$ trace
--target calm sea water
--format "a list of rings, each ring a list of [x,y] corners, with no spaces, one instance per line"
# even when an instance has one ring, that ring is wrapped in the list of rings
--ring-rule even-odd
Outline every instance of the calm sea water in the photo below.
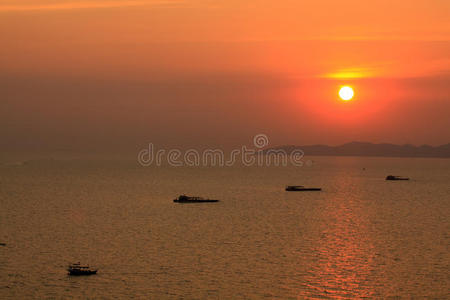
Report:
[[[141,167],[135,161],[82,159],[70,160],[37,160],[22,164],[1,164],[0,169],[0,241],[7,245],[0,247],[0,298],[101,298],[202,299],[206,298],[237,299],[281,298],[286,299],[318,298],[325,299],[405,297],[449,298],[450,285],[450,159],[367,158],[343,157],[313,157],[314,165],[306,167],[253,167],[199,168]],[[71,277],[66,274],[66,265],[79,261],[99,267],[99,274],[88,277]],[[176,204],[171,201],[181,193],[221,199],[220,203],[198,204]],[[288,193],[283,190],[286,184],[323,187],[323,192]],[[404,182],[388,182],[383,179],[389,174],[410,176],[413,180]]]

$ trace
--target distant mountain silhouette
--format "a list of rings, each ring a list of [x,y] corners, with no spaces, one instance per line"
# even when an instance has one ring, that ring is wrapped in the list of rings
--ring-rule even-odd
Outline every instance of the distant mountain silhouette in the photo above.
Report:
[[[290,154],[293,151],[297,149],[302,150],[307,155],[340,156],[372,156],[395,157],[437,157],[450,158],[450,143],[435,147],[427,145],[417,146],[406,144],[407,145],[381,144],[376,144],[364,142],[351,142],[338,146],[316,145],[299,146],[289,145],[274,147],[266,150],[275,149],[273,150],[281,149]]]

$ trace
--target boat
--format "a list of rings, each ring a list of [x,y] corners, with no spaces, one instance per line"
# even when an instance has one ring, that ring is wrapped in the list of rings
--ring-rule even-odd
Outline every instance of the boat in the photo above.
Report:
[[[302,186],[286,186],[285,190],[288,191],[321,191],[321,188],[309,188]]]
[[[206,199],[201,197],[192,197],[184,195],[180,195],[179,197],[173,200],[174,202],[179,203],[198,203],[215,202],[219,202],[219,200],[210,199]]]
[[[407,177],[396,176],[392,175],[388,175],[385,180],[409,180],[409,178]]]
[[[69,272],[68,275],[76,276],[87,275],[92,275],[97,273],[97,270],[89,269],[91,268],[87,265],[88,266],[82,266],[79,262],[69,265],[69,266],[67,270]]]

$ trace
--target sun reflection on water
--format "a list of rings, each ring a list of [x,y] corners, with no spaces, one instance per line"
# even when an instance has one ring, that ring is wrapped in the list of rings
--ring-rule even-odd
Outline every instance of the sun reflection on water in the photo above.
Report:
[[[315,260],[309,273],[306,277],[306,288],[308,297],[342,299],[358,297],[371,297],[375,296],[368,283],[372,270],[373,250],[367,225],[367,220],[364,216],[363,208],[359,204],[359,198],[352,193],[351,182],[350,178],[343,176],[336,179],[337,185],[351,191],[329,199],[321,219],[328,221],[320,225],[320,232],[315,251]]]

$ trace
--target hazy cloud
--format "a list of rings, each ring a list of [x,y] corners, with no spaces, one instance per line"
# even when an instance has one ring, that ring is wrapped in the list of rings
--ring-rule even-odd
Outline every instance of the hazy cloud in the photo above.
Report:
[[[36,3],[30,4],[15,4],[11,5],[5,4],[0,4],[0,12],[9,12],[32,11],[43,11],[62,10],[81,9],[104,8],[126,7],[135,6],[154,6],[177,5],[184,3],[186,1],[178,0],[131,0],[126,1],[74,1],[59,3],[50,2],[37,4]]]

